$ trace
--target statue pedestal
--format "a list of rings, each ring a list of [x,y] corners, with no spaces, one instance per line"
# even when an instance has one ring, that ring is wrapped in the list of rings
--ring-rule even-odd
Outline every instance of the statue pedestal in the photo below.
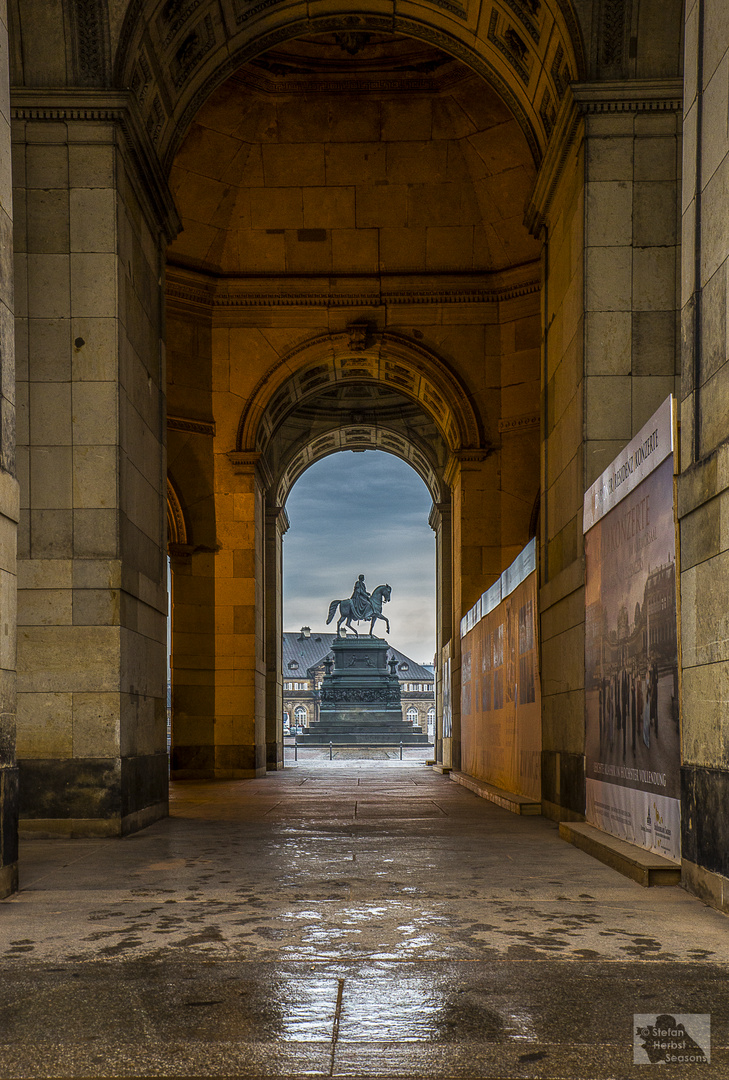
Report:
[[[372,743],[418,745],[426,744],[428,740],[422,729],[403,719],[399,679],[389,672],[387,660],[388,642],[376,637],[363,635],[358,638],[346,637],[335,640],[332,645],[334,660],[333,670],[324,676],[320,692],[319,718],[310,724],[308,735],[299,736],[299,742],[352,743],[367,745]]]

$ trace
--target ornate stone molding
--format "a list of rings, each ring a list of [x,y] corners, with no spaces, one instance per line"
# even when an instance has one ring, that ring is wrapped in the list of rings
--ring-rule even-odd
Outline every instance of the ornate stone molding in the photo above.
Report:
[[[167,296],[169,301],[182,307],[228,308],[317,307],[329,308],[382,306],[389,305],[494,304],[535,294],[540,290],[540,268],[535,262],[506,272],[458,275],[387,275],[383,274],[355,275],[348,279],[338,274],[335,287],[327,275],[318,278],[268,277],[225,278],[170,264],[167,273]]]
[[[167,420],[167,424],[168,430],[171,430],[210,436],[215,436],[216,430],[216,426],[214,421],[209,421],[195,420],[168,415]]]
[[[101,0],[76,0],[67,7],[73,28],[73,45],[77,84],[83,86],[104,86],[109,68],[109,30],[106,4]]]
[[[683,104],[683,82],[679,79],[647,79],[649,80],[617,81],[594,83],[573,83],[570,88],[575,104],[583,115],[604,113],[681,111]]]
[[[515,417],[507,418],[500,420],[498,424],[498,430],[500,434],[508,433],[512,434],[534,429],[540,427],[540,418],[538,413],[528,414]]]
[[[231,464],[235,475],[249,475],[254,472],[264,487],[269,488],[274,481],[269,467],[259,451],[230,451],[225,455]]]
[[[436,456],[425,441],[418,441],[382,423],[338,426],[317,434],[302,447],[298,445],[289,454],[285,455],[279,468],[274,495],[276,503],[283,503],[297,480],[312,463],[340,450],[384,450],[410,463],[414,469],[422,478],[433,498],[442,498],[442,484]]]
[[[444,519],[448,519],[451,512],[451,505],[450,500],[432,504],[428,519],[428,524],[434,532],[438,531]]]
[[[172,482],[168,476],[167,481],[167,521],[168,547],[171,554],[173,547],[177,549],[188,549],[189,541],[187,526],[180,498]],[[174,554],[190,554],[187,550],[176,550]]]
[[[471,447],[453,451],[444,470],[444,480],[451,488],[457,475],[461,469],[480,465],[490,457],[493,451],[491,447]]]
[[[430,349],[402,334],[387,330],[375,334],[367,351],[353,354],[349,348],[347,331],[316,335],[298,343],[271,366],[252,391],[240,420],[236,443],[238,447],[265,449],[278,422],[277,418],[284,404],[289,409],[325,384],[332,385],[360,378],[383,383],[421,402],[441,431],[448,446],[478,445],[480,441],[480,425],[465,388],[457,374]],[[311,368],[316,368],[315,383],[310,382],[308,374]]]
[[[551,139],[537,176],[534,192],[525,212],[525,225],[534,236],[538,236],[550,213],[555,192],[570,152],[581,137],[585,118],[603,114],[661,112],[679,112],[682,108],[682,82],[674,78],[593,83],[574,83],[568,88],[557,116]]]
[[[146,212],[151,227],[162,232],[168,244],[176,237],[181,227],[176,207],[154,147],[143,122],[133,95],[127,90],[48,88],[39,89],[19,87],[11,89],[11,115],[13,120],[29,122],[38,121],[87,122],[115,124],[122,137],[121,142],[140,201]]]
[[[265,514],[267,525],[272,528],[274,528],[279,536],[283,537],[290,527],[290,521],[285,507],[281,505],[267,506]]]

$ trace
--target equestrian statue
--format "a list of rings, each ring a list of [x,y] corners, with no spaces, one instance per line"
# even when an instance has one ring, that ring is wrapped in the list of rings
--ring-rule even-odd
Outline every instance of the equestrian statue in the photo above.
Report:
[[[372,637],[375,622],[379,619],[385,621],[388,634],[390,629],[389,619],[382,613],[382,602],[389,602],[391,597],[391,587],[387,584],[377,586],[371,594],[366,590],[364,575],[360,574],[354,585],[352,597],[348,599],[334,600],[330,603],[327,625],[332,621],[338,606],[340,615],[337,625],[338,635],[342,624],[346,619],[346,628],[352,630],[354,634],[358,636],[358,632],[352,625],[352,619],[356,622],[371,620],[369,633]]]

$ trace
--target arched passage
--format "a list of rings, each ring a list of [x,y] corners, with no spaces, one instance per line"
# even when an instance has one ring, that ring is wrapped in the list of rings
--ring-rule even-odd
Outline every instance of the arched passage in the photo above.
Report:
[[[458,679],[458,641],[451,628],[526,541],[538,475],[539,246],[523,225],[523,210],[535,177],[535,147],[502,97],[437,44],[381,30],[360,30],[352,36],[331,29],[287,40],[245,65],[207,97],[174,156],[170,178],[185,229],[168,250],[168,394],[177,429],[170,433],[171,469],[185,468],[203,533],[211,542],[190,556],[190,616],[213,622],[216,641],[205,644],[190,627],[189,692],[177,693],[178,719],[172,774],[249,775],[281,761],[281,537],[286,528],[285,497],[304,467],[342,448],[381,447],[411,463],[431,489],[438,554],[438,647],[451,649],[451,667]],[[210,433],[188,430],[180,445],[179,420],[211,426]],[[458,760],[458,712],[448,753]]]

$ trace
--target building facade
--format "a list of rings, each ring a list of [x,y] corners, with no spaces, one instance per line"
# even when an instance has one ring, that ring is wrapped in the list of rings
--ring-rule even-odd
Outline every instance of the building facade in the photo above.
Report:
[[[319,691],[325,671],[324,660],[332,659],[331,644],[337,634],[313,631],[308,627],[302,627],[299,632],[284,632],[282,653],[283,661],[283,718],[284,734],[300,729],[307,730],[312,720],[318,720]],[[387,661],[396,660],[401,692],[403,720],[419,727],[432,738],[435,734],[435,673],[432,667],[418,664],[390,645]]]

